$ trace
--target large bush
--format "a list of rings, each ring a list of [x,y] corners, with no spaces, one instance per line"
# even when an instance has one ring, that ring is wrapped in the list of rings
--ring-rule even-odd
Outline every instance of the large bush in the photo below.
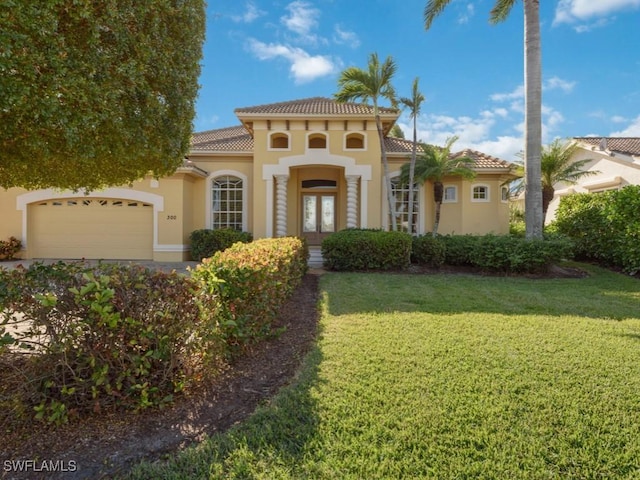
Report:
[[[555,225],[558,232],[567,236],[574,240],[578,254],[605,264],[621,267],[624,271],[635,275],[640,269],[640,186],[628,186],[622,189],[595,194],[574,194],[562,198],[557,211]]]
[[[409,234],[401,232],[388,232],[380,230],[360,229],[346,229],[328,236],[323,240],[321,248],[323,259],[323,264],[327,269],[352,271],[367,270],[393,270],[407,268],[410,264],[410,260],[412,240]]]
[[[536,240],[528,240],[520,237],[508,236],[485,235],[478,238],[475,244],[469,253],[471,264],[485,271],[508,273],[541,273],[547,271],[549,267],[555,263],[572,258],[573,254],[573,244],[570,240],[563,238]]]
[[[190,235],[191,256],[193,260],[200,261],[204,258],[212,257],[216,252],[225,250],[237,242],[247,243],[253,240],[251,233],[247,232],[243,232],[228,228],[211,230],[207,229],[195,230]]]
[[[262,239],[247,244],[239,243],[204,260],[192,273],[193,278],[220,298],[222,305],[222,310],[218,321],[221,334],[230,349],[228,353],[234,355],[248,345],[271,334],[271,325],[280,306],[299,284],[307,270],[308,246],[302,239],[293,237]]]
[[[109,264],[88,265],[80,263],[51,265],[35,264],[29,267],[0,272],[0,338],[0,360],[21,366],[12,378],[5,376],[9,370],[2,373],[4,386],[12,389],[0,392],[0,406],[12,405],[13,410],[27,416],[32,408],[38,419],[56,423],[64,422],[72,412],[81,415],[85,412],[116,408],[141,409],[166,403],[215,366],[216,359],[221,358],[224,346],[216,332],[214,323],[216,306],[215,297],[198,293],[197,283],[181,274],[153,271],[143,267]],[[6,329],[9,324],[22,328],[17,332]],[[22,382],[11,381],[22,377]]]

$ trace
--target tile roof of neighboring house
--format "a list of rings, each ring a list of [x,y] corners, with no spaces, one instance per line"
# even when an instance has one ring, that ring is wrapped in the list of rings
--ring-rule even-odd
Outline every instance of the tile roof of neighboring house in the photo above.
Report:
[[[303,99],[241,108],[237,108],[234,112],[240,117],[247,115],[257,116],[268,115],[354,115],[360,116],[365,115],[369,116],[373,115],[373,107],[357,103],[341,103],[329,98],[321,97],[314,97]],[[398,115],[399,111],[395,109],[383,107],[379,107],[380,114],[385,114]]]
[[[474,160],[475,164],[475,168],[482,169],[510,169],[515,165],[511,163],[484,153],[469,149],[466,149],[452,154],[453,158],[456,158],[465,156]]]
[[[634,156],[640,156],[640,137],[574,137],[574,140],[591,146],[601,150],[606,150]]]
[[[244,127],[239,125],[234,127],[225,128],[194,133],[191,143],[191,151],[208,151],[248,153],[253,153],[254,142],[252,137]]]

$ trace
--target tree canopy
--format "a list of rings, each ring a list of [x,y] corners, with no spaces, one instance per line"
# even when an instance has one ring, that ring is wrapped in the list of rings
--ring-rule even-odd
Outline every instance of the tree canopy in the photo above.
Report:
[[[105,0],[99,1],[43,0],[36,2],[12,1],[0,10],[0,187],[94,189],[131,182],[149,173],[158,176],[171,174],[181,164],[189,146],[195,109],[205,24],[204,0]]]

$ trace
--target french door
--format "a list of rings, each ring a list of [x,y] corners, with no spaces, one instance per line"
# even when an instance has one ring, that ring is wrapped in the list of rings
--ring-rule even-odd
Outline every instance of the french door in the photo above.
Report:
[[[336,210],[335,206],[336,200],[336,195],[332,193],[304,193],[302,196],[302,234],[307,240],[310,245],[320,245],[322,241],[327,235],[336,231]]]

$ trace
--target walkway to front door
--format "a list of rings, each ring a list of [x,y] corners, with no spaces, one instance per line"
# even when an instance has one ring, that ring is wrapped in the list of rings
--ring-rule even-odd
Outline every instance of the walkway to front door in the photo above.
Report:
[[[335,205],[336,199],[336,195],[332,193],[304,193],[302,197],[303,208],[302,209],[302,233],[309,243],[309,245],[320,245],[322,241],[327,235],[336,231],[336,210]]]

